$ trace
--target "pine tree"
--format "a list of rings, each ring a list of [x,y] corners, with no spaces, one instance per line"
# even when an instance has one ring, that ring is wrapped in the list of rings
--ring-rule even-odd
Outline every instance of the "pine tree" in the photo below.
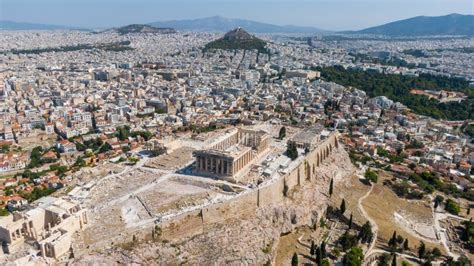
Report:
[[[292,258],[291,263],[292,266],[298,266],[298,257],[296,252],[295,252]]]
[[[343,215],[346,209],[346,204],[344,199],[343,198],[340,206],[340,210],[342,216]]]
[[[329,195],[332,196],[333,192],[333,179],[331,179],[329,189]]]
[[[311,256],[315,255],[316,250],[315,252],[315,246],[314,239],[311,243],[310,254]]]
[[[353,220],[353,216],[352,213],[351,213],[349,221],[349,230],[352,229]]]

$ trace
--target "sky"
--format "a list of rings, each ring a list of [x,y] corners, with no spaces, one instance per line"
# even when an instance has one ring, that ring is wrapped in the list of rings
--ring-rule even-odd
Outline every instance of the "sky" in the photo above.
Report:
[[[26,22],[84,27],[94,29],[121,26],[133,23],[148,23],[156,21],[199,18],[219,15],[224,17],[247,19],[280,25],[312,26],[327,30],[354,30],[382,24],[393,21],[421,15],[432,16],[446,15],[451,13],[474,14],[474,0],[238,0],[91,0],[0,0],[0,20],[10,20],[20,22]]]

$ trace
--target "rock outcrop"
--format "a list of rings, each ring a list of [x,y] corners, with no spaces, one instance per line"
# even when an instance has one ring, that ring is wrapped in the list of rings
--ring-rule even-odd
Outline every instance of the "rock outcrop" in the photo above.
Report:
[[[272,261],[275,256],[280,236],[290,232],[299,227],[307,225],[311,226],[318,222],[325,211],[327,206],[327,195],[330,179],[333,178],[335,183],[340,182],[345,178],[351,176],[355,170],[346,152],[341,146],[334,150],[321,166],[316,169],[318,179],[301,187],[297,187],[288,193],[287,197],[282,202],[258,209],[255,214],[247,216],[229,219],[224,222],[211,225],[201,234],[169,242],[157,241],[145,241],[137,243],[134,247],[129,250],[115,247],[97,254],[84,256],[74,263],[79,265],[91,263],[97,260],[113,264],[117,261],[127,264],[136,263],[144,264],[148,263],[169,264],[173,263],[204,264],[233,264],[238,265],[247,264],[251,265],[262,264],[268,261]]]

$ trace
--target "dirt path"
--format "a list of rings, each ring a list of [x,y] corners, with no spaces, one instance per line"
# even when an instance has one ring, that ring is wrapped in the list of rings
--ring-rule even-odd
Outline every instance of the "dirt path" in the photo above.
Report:
[[[376,223],[367,213],[363,207],[362,202],[365,199],[370,195],[374,187],[372,184],[370,189],[363,197],[359,198],[358,203],[358,207],[361,212],[366,219],[368,220],[372,227],[373,235],[372,241],[370,245],[367,250],[366,255],[368,257],[370,256],[373,249],[376,243],[377,239],[378,227]]]

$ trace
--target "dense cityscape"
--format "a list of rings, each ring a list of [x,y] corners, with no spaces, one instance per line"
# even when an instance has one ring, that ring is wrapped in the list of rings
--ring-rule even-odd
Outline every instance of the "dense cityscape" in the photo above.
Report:
[[[299,36],[280,34],[253,34],[239,27],[226,32],[191,32],[132,25],[127,28],[93,32],[68,30],[3,30],[0,35],[0,217],[1,262],[14,265],[99,264],[165,264],[336,265],[470,265],[474,257],[474,225],[470,211],[473,205],[474,125],[474,38],[467,36],[404,37],[396,38],[353,35]]]

